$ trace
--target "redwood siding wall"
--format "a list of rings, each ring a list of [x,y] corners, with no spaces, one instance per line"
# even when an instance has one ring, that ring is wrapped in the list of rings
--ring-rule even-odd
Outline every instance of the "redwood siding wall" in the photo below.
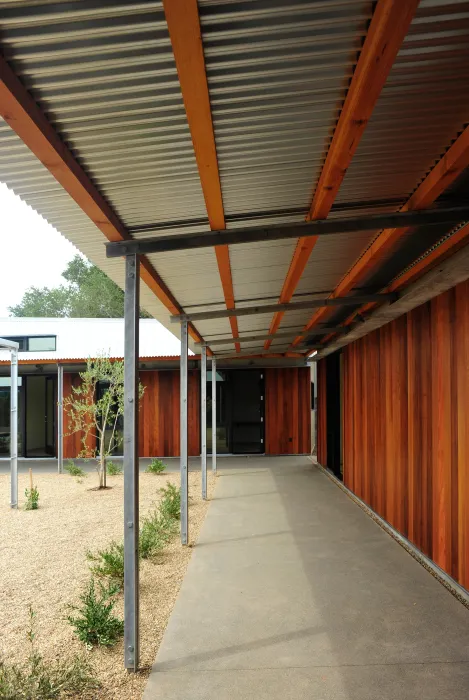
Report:
[[[63,454],[64,458],[76,458],[83,449],[83,432],[69,434],[71,429],[71,425],[66,411],[64,411],[63,419],[64,427]],[[72,394],[72,386],[80,386],[80,377],[78,373],[64,373],[63,378],[63,396],[64,400]],[[89,437],[88,446],[91,449],[95,447],[96,439]]]
[[[348,346],[344,350],[344,480],[346,485],[462,585],[469,587],[469,284],[464,283]]]
[[[265,448],[267,454],[291,454],[311,453],[311,378],[309,368],[270,368],[266,370],[265,391]],[[140,381],[146,387],[140,407],[139,449],[141,457],[164,456],[178,456],[180,451],[179,440],[180,407],[179,402],[179,370],[140,371]],[[200,371],[189,371],[189,421],[189,454],[193,456],[200,455]],[[64,437],[64,457],[75,458],[82,449],[81,435],[76,434]],[[70,395],[72,383],[80,382],[78,374],[68,374],[64,375],[64,397]],[[65,434],[69,431],[68,420],[64,416]]]
[[[267,368],[265,376],[265,446],[266,454],[295,454],[310,453],[311,449],[311,377],[310,368]]]
[[[141,403],[140,416],[139,450],[142,457],[163,456],[179,456],[180,452],[180,375],[178,370],[166,370],[162,371],[140,371],[140,380],[145,389],[144,395]],[[200,455],[200,371],[190,371],[188,379],[188,445],[189,455],[193,456]]]
[[[327,410],[326,397],[327,393],[326,388],[326,360],[323,359],[317,363],[317,384],[318,382],[317,392],[317,459],[322,466],[327,466]]]

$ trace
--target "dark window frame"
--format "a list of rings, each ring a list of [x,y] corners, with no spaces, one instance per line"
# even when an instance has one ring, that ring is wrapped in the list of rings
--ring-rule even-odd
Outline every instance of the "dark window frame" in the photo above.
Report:
[[[11,336],[3,336],[8,340],[19,343],[19,352],[55,352],[57,349],[57,336],[48,334],[41,334],[37,335]],[[29,341],[32,339],[49,339],[53,340],[54,347],[46,350],[31,350],[29,346]]]

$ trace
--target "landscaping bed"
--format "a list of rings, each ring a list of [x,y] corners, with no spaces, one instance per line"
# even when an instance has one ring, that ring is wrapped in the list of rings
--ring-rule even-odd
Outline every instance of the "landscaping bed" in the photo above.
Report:
[[[80,482],[70,475],[34,474],[34,483],[39,492],[39,510],[24,511],[24,493],[29,484],[28,474],[19,475],[20,506],[18,510],[9,509],[9,476],[0,475],[0,521],[1,525],[0,568],[2,573],[0,583],[0,658],[8,662],[23,662],[29,653],[26,637],[29,621],[29,605],[34,610],[38,649],[47,659],[62,658],[66,655],[85,652],[92,664],[101,687],[92,691],[90,697],[128,700],[142,696],[148,673],[129,674],[123,670],[123,643],[121,638],[114,647],[87,650],[74,634],[73,629],[66,619],[70,605],[76,605],[83,590],[90,579],[90,563],[85,555],[87,551],[95,552],[123,539],[123,476],[108,476],[108,491],[92,490],[98,480],[96,474],[91,473]],[[140,562],[141,650],[141,668],[148,667],[152,664],[180,587],[191,553],[191,547],[182,547],[177,533],[170,540],[161,553]],[[168,483],[179,486],[179,473],[140,474],[140,521],[158,505],[161,496],[158,490]],[[209,504],[201,499],[201,473],[189,473],[189,522],[190,542],[195,543]],[[123,617],[123,594],[116,596],[115,612],[118,617]],[[209,497],[212,493],[215,480],[209,475]]]

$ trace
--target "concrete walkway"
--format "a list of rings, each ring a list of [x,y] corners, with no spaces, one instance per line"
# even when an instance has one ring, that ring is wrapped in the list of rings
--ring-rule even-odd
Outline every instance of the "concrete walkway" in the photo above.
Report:
[[[223,461],[215,494],[150,677],[143,700],[466,700],[469,696],[469,612],[459,602],[305,457]]]

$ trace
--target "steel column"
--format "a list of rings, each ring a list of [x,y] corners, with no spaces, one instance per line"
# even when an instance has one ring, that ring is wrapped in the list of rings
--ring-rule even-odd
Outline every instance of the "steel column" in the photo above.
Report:
[[[138,374],[139,352],[139,273],[140,261],[138,256],[133,255],[126,257],[124,314],[125,318],[124,359],[124,658],[125,668],[132,671],[137,671],[139,662],[139,457],[138,453],[139,419],[139,379]]]
[[[57,370],[57,408],[58,412],[57,417],[57,447],[58,469],[59,474],[63,474],[63,367],[58,363]]]
[[[181,492],[181,542],[184,546],[188,544],[188,324],[184,320],[181,324],[181,346],[180,369],[180,470]]]
[[[11,483],[11,495],[10,504],[12,508],[18,508],[18,353],[16,349],[11,349],[11,371],[10,406],[11,410],[10,415],[10,461]]]
[[[207,443],[206,439],[207,421],[207,398],[206,394],[207,384],[207,349],[205,345],[202,345],[201,350],[201,468],[202,490],[202,498],[206,500],[207,498]]]
[[[216,420],[216,407],[217,403],[216,394],[216,358],[212,355],[212,472],[216,474],[217,468],[217,457]]]

